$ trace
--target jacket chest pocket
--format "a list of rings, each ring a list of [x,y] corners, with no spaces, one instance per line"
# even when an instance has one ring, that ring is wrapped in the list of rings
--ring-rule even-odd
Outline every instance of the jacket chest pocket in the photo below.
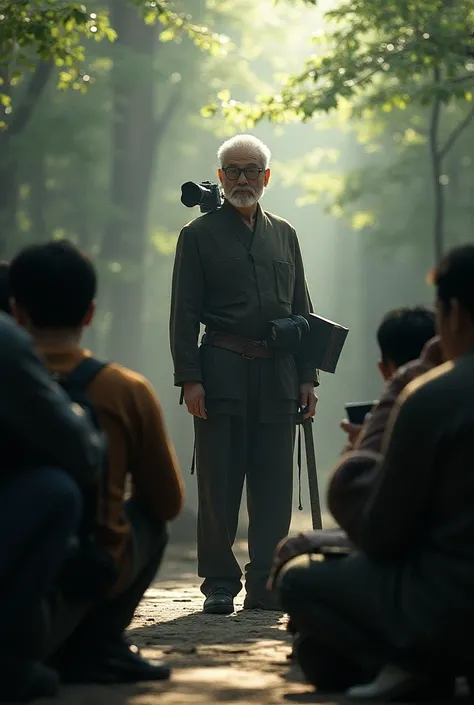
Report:
[[[208,284],[208,300],[219,305],[229,305],[242,303],[246,301],[247,297],[246,285],[248,277],[248,273],[247,269],[250,264],[243,258],[236,257],[223,260],[217,260],[213,261],[207,276]]]
[[[289,262],[274,260],[273,262],[276,284],[276,288],[278,299],[281,303],[289,304],[293,303],[295,280],[295,265]]]

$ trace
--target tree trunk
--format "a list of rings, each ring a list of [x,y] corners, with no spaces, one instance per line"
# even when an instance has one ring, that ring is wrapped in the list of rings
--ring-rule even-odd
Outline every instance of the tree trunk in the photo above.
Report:
[[[0,259],[7,259],[17,238],[17,213],[19,205],[19,190],[18,167],[17,161],[10,156],[8,146],[7,144],[0,152]]]
[[[29,163],[28,172],[30,184],[29,205],[29,212],[31,220],[31,228],[33,235],[35,241],[46,241],[50,234],[48,230],[46,219],[46,210],[48,195],[46,184],[45,156],[39,145],[35,150]]]
[[[429,134],[429,141],[433,187],[434,205],[433,240],[435,265],[438,265],[443,254],[444,245],[445,194],[443,186],[440,181],[441,177],[442,161],[439,144],[439,134],[440,120],[442,105],[440,99],[435,97],[432,109]],[[434,67],[434,83],[439,85],[441,78],[441,73],[439,67]]]
[[[15,136],[21,134],[29,123],[50,79],[53,68],[52,63],[39,60],[26,85],[14,90],[11,88],[8,67],[4,66],[0,68],[0,77],[2,81],[0,91],[13,99],[13,111],[7,113],[5,106],[0,106],[0,119],[7,124],[7,128],[0,132],[0,258],[8,256],[9,252],[15,245],[17,237],[17,215],[19,204],[19,191],[20,185],[18,160],[12,155],[11,144]]]
[[[141,369],[143,293],[143,271],[148,244],[147,229],[149,192],[154,161],[154,76],[152,70],[157,33],[156,28],[146,25],[135,10],[123,0],[114,0],[110,3],[111,23],[118,33],[118,39],[113,48],[114,64],[112,75],[113,107],[113,126],[110,189],[113,215],[106,227],[101,257],[111,266],[108,294],[108,309],[112,315],[107,344],[107,356],[136,369]],[[126,62],[132,58],[135,65],[133,73]]]
[[[15,215],[18,198],[18,170],[16,162],[12,159],[9,149],[9,139],[3,130],[0,134],[0,259],[5,259],[7,256],[7,244],[10,233],[14,235],[16,220]],[[9,82],[9,76],[8,67],[4,65],[0,67],[0,92],[11,98],[11,88]],[[7,116],[5,106],[0,103],[0,120],[7,123]],[[0,50],[5,51],[4,45],[0,44]]]

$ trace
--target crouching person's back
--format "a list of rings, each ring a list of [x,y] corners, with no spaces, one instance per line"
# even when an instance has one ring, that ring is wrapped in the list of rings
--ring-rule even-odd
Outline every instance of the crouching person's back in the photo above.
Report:
[[[93,263],[72,245],[63,241],[32,246],[21,252],[11,264],[9,278],[15,317],[31,334],[50,371],[55,374],[73,399],[85,405],[98,427],[104,431],[108,441],[107,461],[94,492],[94,540],[103,553],[81,552],[89,558],[90,584],[79,577],[87,574],[82,565],[74,580],[74,556],[50,604],[52,626],[47,654],[65,681],[79,682],[137,681],[168,678],[169,670],[165,664],[147,662],[125,642],[124,634],[142,597],[157,573],[167,541],[166,523],[179,513],[183,500],[183,488],[175,455],[166,430],[160,405],[151,385],[143,376],[114,363],[104,364],[80,346],[84,329],[93,320],[97,281]],[[131,499],[124,499],[129,478],[131,482]]]
[[[2,459],[0,477],[0,576],[2,615],[0,634],[0,657],[1,669],[0,700],[10,702],[27,701],[36,697],[54,696],[58,688],[58,674],[38,660],[41,652],[41,619],[44,600],[56,581],[78,530],[82,512],[81,490],[94,484],[97,480],[104,453],[104,442],[86,417],[54,382],[34,348],[29,336],[18,328],[9,315],[5,282],[6,264],[1,262],[0,273],[0,429]]]

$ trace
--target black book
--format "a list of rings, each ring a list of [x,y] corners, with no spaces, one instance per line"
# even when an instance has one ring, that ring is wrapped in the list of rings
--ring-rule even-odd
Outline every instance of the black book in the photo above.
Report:
[[[304,347],[306,348],[303,354],[307,356],[313,366],[321,371],[329,373],[335,373],[338,362],[349,331],[348,329],[337,323],[310,312],[308,319],[311,334],[306,338]]]

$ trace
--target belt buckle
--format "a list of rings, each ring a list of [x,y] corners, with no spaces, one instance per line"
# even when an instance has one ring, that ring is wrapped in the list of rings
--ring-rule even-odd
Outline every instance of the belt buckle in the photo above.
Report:
[[[248,344],[245,348],[243,354],[242,352],[242,357],[247,360],[254,360],[256,356],[250,356],[246,354],[245,350],[246,350],[251,347],[265,348],[266,350],[267,346],[267,345],[266,341],[252,341],[248,343]]]

